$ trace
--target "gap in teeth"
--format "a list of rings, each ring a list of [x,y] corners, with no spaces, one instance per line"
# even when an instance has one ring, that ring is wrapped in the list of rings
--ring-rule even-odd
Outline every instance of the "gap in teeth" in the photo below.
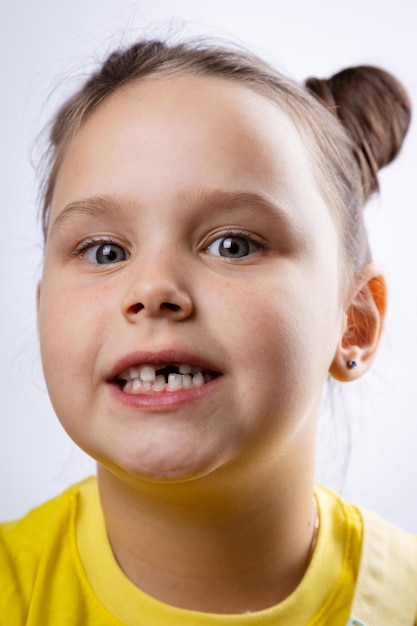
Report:
[[[159,376],[163,376],[166,382],[168,383],[171,374],[177,375],[189,375],[194,376],[197,374],[204,374],[204,370],[200,367],[188,364],[172,365],[171,364],[160,368],[147,364],[145,365],[132,367],[122,373],[119,378],[126,381],[139,379],[143,382],[149,382],[153,383],[157,378]]]
[[[196,365],[191,365],[187,363],[183,363],[179,365],[165,365],[164,367],[160,367],[153,365],[143,365],[131,367],[120,374],[119,380],[127,382],[131,380],[139,379],[143,382],[148,382],[153,383],[159,376],[163,376],[166,383],[168,383],[172,374],[179,376],[191,376],[191,378],[201,374],[205,378],[211,374],[206,370]],[[196,380],[200,380],[200,376],[198,376]],[[176,380],[175,378],[171,378],[171,381]]]
[[[213,374],[204,370],[200,367],[188,364],[181,364],[179,365],[170,365],[160,368],[150,365],[144,365],[132,367],[127,370],[120,375],[119,379],[122,385],[123,390],[128,393],[135,393],[152,390],[157,392],[162,391],[175,391],[179,389],[185,389],[202,386],[213,379]]]

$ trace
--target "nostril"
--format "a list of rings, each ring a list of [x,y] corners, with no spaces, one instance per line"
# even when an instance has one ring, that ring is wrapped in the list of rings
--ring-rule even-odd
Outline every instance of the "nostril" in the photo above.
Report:
[[[129,310],[133,313],[135,314],[142,310],[144,307],[145,306],[141,303],[136,303],[136,304],[131,306]]]
[[[168,302],[162,302],[159,307],[161,311],[168,311],[177,312],[181,310],[180,306],[176,304]],[[145,309],[145,305],[144,304],[139,302],[129,307],[129,312],[135,314],[139,313],[141,310]]]
[[[180,306],[169,302],[164,302],[161,304],[161,308],[163,309],[167,309],[171,311],[176,312],[180,310]]]
[[[193,304],[191,298],[187,293],[169,285],[150,284],[142,286],[142,292],[137,299],[129,299],[123,306],[124,314],[128,316],[130,321],[134,321],[142,316],[149,317],[172,317],[172,319],[177,321],[188,318],[193,313]]]

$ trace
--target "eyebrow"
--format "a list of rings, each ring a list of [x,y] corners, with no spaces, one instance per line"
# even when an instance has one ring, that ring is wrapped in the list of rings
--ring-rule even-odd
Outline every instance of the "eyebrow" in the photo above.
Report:
[[[212,210],[216,209],[220,211],[237,209],[258,210],[272,217],[274,222],[281,231],[283,235],[302,237],[303,232],[302,225],[299,219],[273,198],[253,191],[236,191],[215,190],[206,192],[204,190],[192,198],[193,201]]]
[[[64,226],[67,221],[81,216],[85,216],[91,218],[107,216],[112,217],[118,216],[123,209],[123,205],[117,197],[105,195],[100,195],[74,201],[67,204],[64,208],[56,217],[49,228],[48,237],[52,237],[58,233]]]
[[[202,191],[191,199],[198,204],[205,205],[209,208],[217,207],[223,209],[232,209],[242,207],[249,207],[262,209],[274,212],[279,216],[288,220],[292,220],[292,217],[278,204],[273,200],[268,197],[256,192],[248,191],[236,191],[216,190],[210,191]]]

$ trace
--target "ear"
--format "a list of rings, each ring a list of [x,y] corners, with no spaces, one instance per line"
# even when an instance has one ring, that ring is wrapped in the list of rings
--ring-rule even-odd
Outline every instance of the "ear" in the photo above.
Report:
[[[355,275],[353,291],[345,310],[345,315],[341,338],[329,371],[335,379],[345,382],[359,378],[369,369],[375,357],[379,344],[386,311],[387,297],[387,292],[385,279],[375,266],[371,264],[366,266]],[[357,365],[353,367],[348,367],[353,361]]]

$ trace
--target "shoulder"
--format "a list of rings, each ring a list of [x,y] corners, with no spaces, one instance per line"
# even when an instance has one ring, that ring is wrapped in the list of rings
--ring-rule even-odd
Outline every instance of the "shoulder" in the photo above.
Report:
[[[34,554],[42,552],[45,543],[50,543],[53,532],[63,528],[70,520],[74,512],[79,491],[82,484],[93,479],[88,479],[70,487],[59,495],[33,509],[20,519],[8,522],[0,523],[0,546],[15,556],[21,552],[28,550]]]
[[[364,524],[363,543],[360,570],[355,592],[354,607],[356,613],[364,616],[365,621],[376,614],[380,620],[385,619],[390,623],[412,624],[417,618],[417,543],[416,538],[371,512],[362,510]]]
[[[384,534],[384,541],[393,541],[395,538],[400,541],[406,542],[414,548],[417,544],[417,535],[412,535],[401,529],[373,512],[343,500],[341,496],[329,489],[320,485],[316,485],[315,493],[321,518],[325,516],[333,528],[333,532],[337,532],[337,530],[342,528],[346,532],[355,535],[362,545],[364,534],[377,533]]]
[[[379,619],[378,623],[407,624],[417,623],[417,539],[371,512],[343,502],[337,495],[319,488],[318,499],[331,521],[333,535],[337,535],[343,527],[348,549],[345,553],[350,553],[356,546],[354,559],[350,559],[354,577],[353,583],[354,592],[351,615],[364,623],[374,623],[375,617]],[[349,534],[354,541],[348,541]]]
[[[49,576],[54,576],[59,569],[71,562],[72,537],[75,533],[75,519],[79,490],[84,481],[69,488],[60,495],[37,507],[19,520],[0,524],[0,578],[1,582],[0,605],[0,617],[8,611],[16,612],[19,606],[26,606],[38,579],[45,579]]]

